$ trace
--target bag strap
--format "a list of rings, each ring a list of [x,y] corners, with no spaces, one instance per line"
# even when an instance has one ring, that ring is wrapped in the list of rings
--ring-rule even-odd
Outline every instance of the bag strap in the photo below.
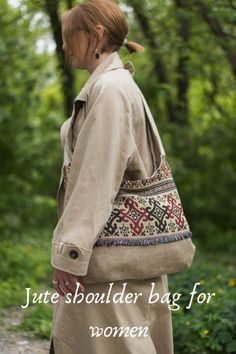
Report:
[[[166,155],[158,130],[155,122],[151,112],[145,98],[142,93],[140,90],[142,98],[145,109],[147,114],[148,120],[152,129],[155,143],[156,143],[156,147],[159,149],[156,151],[160,153],[158,154]]]
[[[160,136],[157,127],[145,98],[141,90],[136,86],[141,96],[145,113],[147,123],[148,121],[149,129],[147,126],[147,131],[149,143],[153,160],[153,169],[158,168],[161,160],[161,155],[166,155]],[[77,115],[80,108],[82,107],[83,103],[79,101],[77,106],[75,103],[71,117],[72,121],[68,133],[65,140],[66,140],[67,149],[66,154],[66,160],[71,160],[73,151],[72,150],[72,146],[70,146],[72,143],[72,139],[73,127],[76,115]]]
[[[166,155],[159,133],[158,129],[155,122],[151,112],[144,96],[140,89],[138,87],[138,91],[140,92],[145,112],[146,120],[149,124],[149,128],[147,129],[148,133],[151,152],[153,157],[154,169],[154,170],[158,168],[160,164],[161,159],[161,155]]]

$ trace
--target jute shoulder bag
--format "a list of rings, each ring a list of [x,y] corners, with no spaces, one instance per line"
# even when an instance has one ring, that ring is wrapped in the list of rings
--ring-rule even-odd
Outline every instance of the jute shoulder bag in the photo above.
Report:
[[[172,175],[157,127],[142,92],[140,90],[147,120],[147,132],[155,169],[153,174],[149,178],[134,180],[127,180],[123,179],[113,205],[110,216],[104,228],[95,242],[86,276],[80,276],[83,283],[93,283],[106,282],[126,279],[145,279],[159,276],[165,274],[180,272],[191,266],[196,248],[191,239],[192,233],[184,213],[180,197]],[[64,180],[68,182],[69,174],[69,169],[65,168],[66,174]]]

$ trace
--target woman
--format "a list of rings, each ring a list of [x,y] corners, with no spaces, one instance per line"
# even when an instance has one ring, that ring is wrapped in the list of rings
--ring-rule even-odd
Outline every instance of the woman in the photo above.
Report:
[[[128,280],[124,293],[143,293],[134,303],[65,303],[64,299],[67,293],[76,294],[76,282],[80,282],[79,291],[86,293],[108,293],[109,283],[84,284],[83,279],[86,275],[93,246],[98,235],[105,225],[110,215],[111,206],[123,178],[132,179],[148,178],[153,172],[153,165],[146,127],[145,114],[142,101],[133,77],[134,68],[131,62],[123,64],[118,52],[123,43],[130,52],[143,51],[143,47],[126,39],[128,28],[125,17],[117,4],[110,0],[89,0],[73,8],[65,13],[62,19],[63,48],[67,59],[74,68],[89,70],[90,76],[83,88],[75,99],[72,116],[64,122],[61,128],[61,140],[64,157],[62,172],[58,192],[58,223],[53,233],[52,248],[53,283],[56,291],[61,295],[54,306],[50,353],[63,354],[137,354],[173,354],[173,344],[171,314],[168,306],[159,302],[149,303],[151,282],[155,282],[155,290],[160,296],[168,292],[168,283],[166,275],[154,279]],[[148,328],[148,336],[104,336],[92,337],[91,326],[102,328],[113,327],[130,327],[138,326]],[[122,291],[124,281],[115,281],[111,290],[110,296]]]

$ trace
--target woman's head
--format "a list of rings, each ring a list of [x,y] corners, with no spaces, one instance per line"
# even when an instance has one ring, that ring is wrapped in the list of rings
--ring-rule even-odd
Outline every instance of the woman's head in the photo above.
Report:
[[[94,60],[96,52],[99,52],[100,54],[113,52],[119,50],[128,32],[128,25],[124,14],[118,5],[112,0],[88,0],[80,4],[65,12],[62,17],[62,27],[63,47],[66,57],[72,64],[78,68],[85,68],[89,60]],[[128,41],[126,45],[127,49],[131,52],[141,51],[145,49],[137,43]]]

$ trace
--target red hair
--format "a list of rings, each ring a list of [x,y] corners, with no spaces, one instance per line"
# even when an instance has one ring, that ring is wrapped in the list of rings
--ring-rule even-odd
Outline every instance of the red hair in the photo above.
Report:
[[[108,49],[114,48],[114,50],[112,51],[119,50],[128,32],[128,24],[125,15],[115,1],[111,0],[88,0],[80,4],[65,12],[62,17],[62,26],[63,36],[65,40],[65,53],[68,47],[72,46],[72,36],[82,29],[87,36],[90,44],[90,38],[95,34],[98,44],[98,34],[95,29],[95,26],[99,24],[103,26],[106,36],[105,44],[101,49],[101,53],[105,52]],[[127,40],[126,47],[130,53],[134,52],[143,51],[144,47],[135,42]]]

